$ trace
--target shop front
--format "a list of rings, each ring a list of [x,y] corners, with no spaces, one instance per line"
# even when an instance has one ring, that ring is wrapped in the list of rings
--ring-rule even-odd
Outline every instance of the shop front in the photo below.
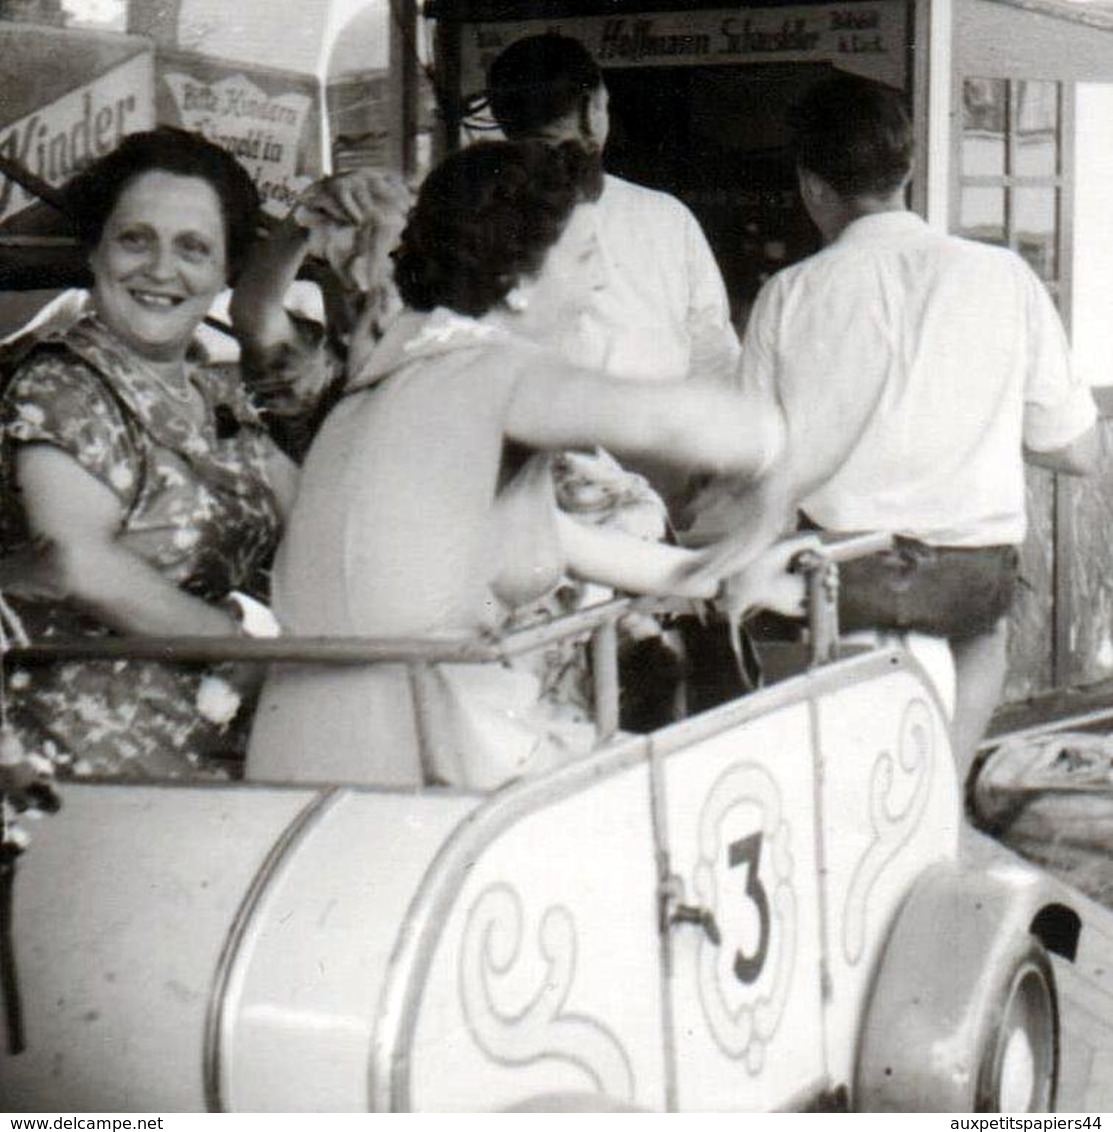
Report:
[[[425,10],[438,16],[437,67],[449,95],[444,109],[449,146],[494,128],[480,97],[488,64],[501,49],[517,38],[554,29],[584,41],[604,71],[610,97],[611,133],[606,152],[609,171],[682,198],[701,222],[723,270],[736,324],[741,328],[759,286],[773,271],[816,250],[818,238],[797,200],[794,169],[788,155],[785,111],[812,82],[837,68],[861,74],[904,91],[914,112],[920,99],[914,85],[912,6],[910,0],[852,0],[848,3],[738,7],[702,3],[682,12],[652,10],[648,4],[451,3],[447,0]],[[920,171],[916,192],[925,190]]]

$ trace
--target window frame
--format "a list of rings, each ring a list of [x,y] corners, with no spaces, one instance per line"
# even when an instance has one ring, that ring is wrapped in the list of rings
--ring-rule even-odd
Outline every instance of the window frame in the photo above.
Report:
[[[956,74],[953,143],[953,182],[951,231],[964,236],[961,225],[963,194],[966,189],[1000,189],[1004,195],[1004,245],[1021,255],[1017,219],[1016,193],[1025,189],[1049,189],[1055,192],[1053,245],[1054,267],[1050,278],[1041,276],[1069,332],[1072,282],[1074,125],[1074,85],[1068,81],[1020,76]],[[1005,167],[1002,173],[980,174],[968,173],[964,167],[964,141],[967,136],[965,121],[965,94],[967,83],[973,81],[1004,82],[1006,95],[1004,131]],[[1053,173],[1019,173],[1020,123],[1021,89],[1028,82],[1050,83],[1057,91],[1056,121],[1054,129],[1056,166]]]

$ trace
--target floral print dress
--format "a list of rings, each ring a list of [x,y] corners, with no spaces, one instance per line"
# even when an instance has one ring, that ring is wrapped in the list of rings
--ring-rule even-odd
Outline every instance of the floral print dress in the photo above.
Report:
[[[203,397],[208,411],[202,427],[192,424],[165,385],[89,314],[68,330],[45,334],[21,363],[1,400],[4,480],[0,521],[5,549],[12,549],[28,536],[14,475],[15,452],[22,444],[45,443],[60,449],[115,493],[124,511],[119,541],[182,589],[206,601],[217,601],[233,589],[258,589],[278,538],[278,504],[268,478],[269,440],[235,373],[187,362],[188,378]],[[59,775],[138,779],[193,776],[213,769],[232,744],[225,728],[199,714],[196,698],[204,672],[195,666],[108,660],[13,668],[8,677],[7,723],[27,753],[46,755]],[[13,601],[30,637],[103,635],[111,631],[84,613],[59,603]]]

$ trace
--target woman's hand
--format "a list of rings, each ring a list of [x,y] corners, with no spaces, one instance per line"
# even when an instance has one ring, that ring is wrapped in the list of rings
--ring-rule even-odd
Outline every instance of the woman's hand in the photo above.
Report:
[[[393,294],[389,255],[398,242],[413,200],[413,194],[401,176],[393,171],[367,168],[354,170],[327,177],[315,183],[303,194],[292,213],[294,221],[308,233],[307,255],[327,262],[345,290],[363,295],[368,300],[382,301],[384,293]]]
[[[776,543],[739,571],[726,575],[714,600],[716,607],[731,621],[741,620],[748,613],[757,609],[764,609],[790,617],[805,616],[806,582],[803,574],[793,571],[793,563],[802,552],[822,548],[816,535],[807,534],[785,539]]]
[[[401,174],[392,170],[373,168],[359,168],[325,177],[312,184],[301,196],[294,208],[295,217],[309,225],[322,218],[340,225],[359,225],[369,220],[381,220],[393,214],[406,215],[414,200],[414,195]]]
[[[346,342],[349,372],[359,373],[387,320],[400,307],[389,260],[404,225],[413,196],[400,175],[387,170],[361,169],[324,178],[308,188],[285,220],[255,246],[236,283],[230,308],[234,329],[243,349],[249,385],[273,415],[297,418],[309,413],[340,371],[341,359],[336,359],[319,338],[310,342],[305,326],[292,318],[285,306],[286,295],[306,261],[312,261],[306,272],[321,287],[330,342]]]

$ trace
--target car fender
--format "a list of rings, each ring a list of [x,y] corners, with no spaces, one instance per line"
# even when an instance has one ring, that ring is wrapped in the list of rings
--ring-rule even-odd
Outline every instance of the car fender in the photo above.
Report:
[[[976,1077],[987,1024],[992,1021],[1001,976],[1019,951],[1030,946],[1033,936],[1071,958],[1077,941],[1077,915],[1059,902],[1062,893],[1033,870],[1018,864],[976,868],[943,861],[923,871],[899,910],[878,965],[859,1038],[852,1106],[863,1111],[971,1111],[975,1106]]]

